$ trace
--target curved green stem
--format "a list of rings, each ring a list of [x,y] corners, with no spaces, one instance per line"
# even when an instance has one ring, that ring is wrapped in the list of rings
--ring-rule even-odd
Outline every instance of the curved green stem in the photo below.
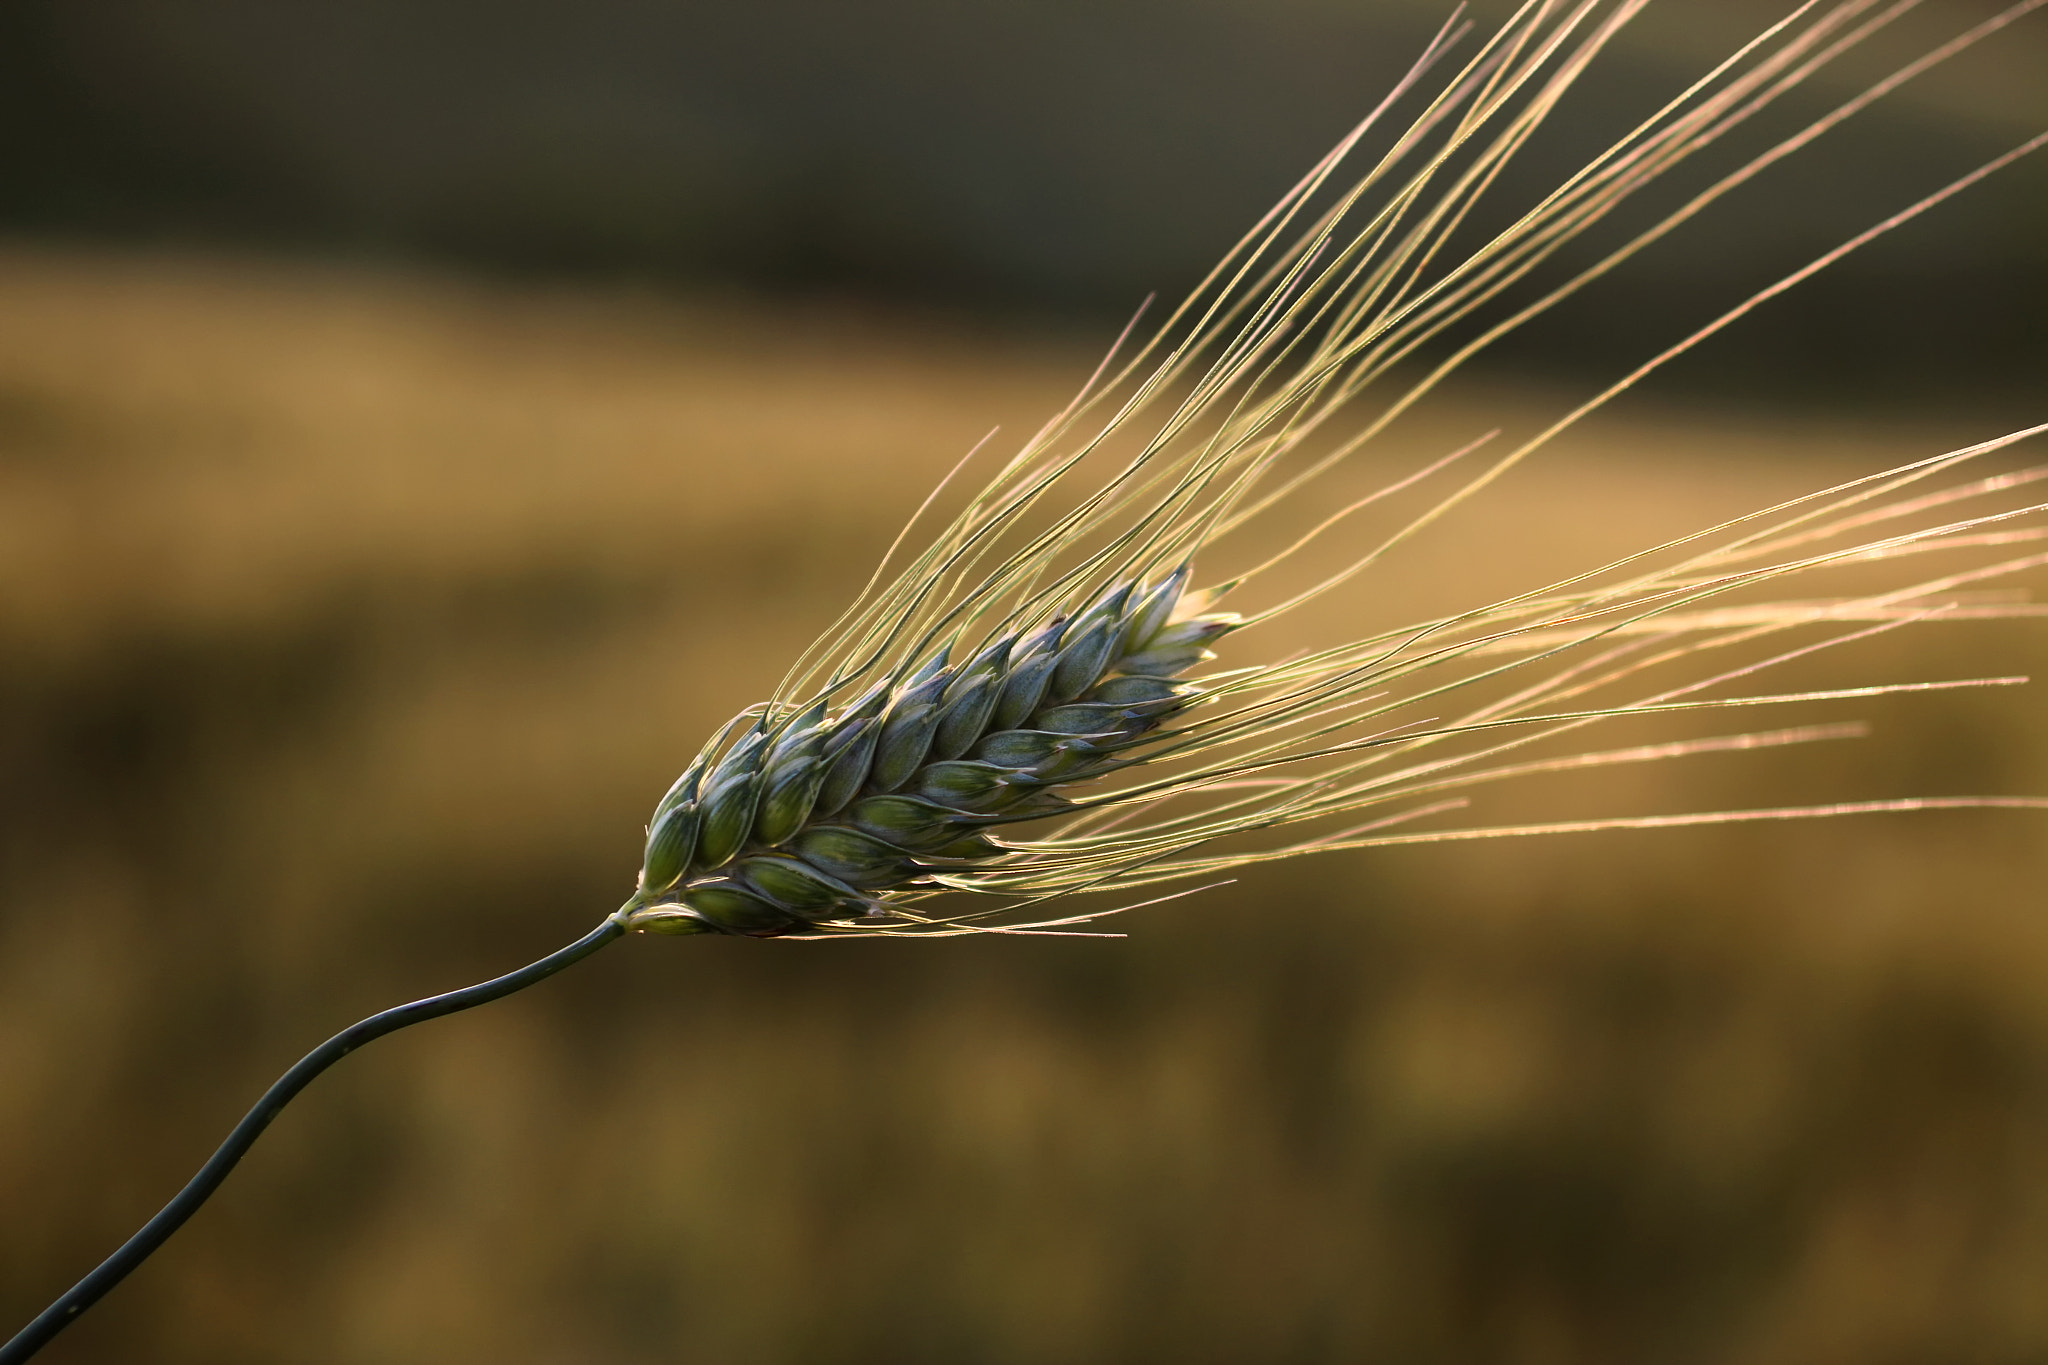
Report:
[[[615,915],[575,942],[519,970],[478,985],[401,1005],[371,1016],[335,1035],[301,1059],[270,1087],[189,1183],[158,1213],[114,1253],[0,1348],[0,1365],[16,1365],[27,1360],[145,1260],[208,1199],[281,1110],[318,1075],[357,1047],[402,1028],[484,1004],[528,987],[585,958],[627,931],[620,918]]]

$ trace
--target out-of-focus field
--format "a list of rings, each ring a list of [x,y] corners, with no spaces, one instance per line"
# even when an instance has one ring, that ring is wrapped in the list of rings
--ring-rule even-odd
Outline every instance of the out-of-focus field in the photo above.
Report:
[[[45,1357],[55,1362],[991,1362],[2039,1362],[2048,1350],[2048,815],[1967,812],[1393,850],[1248,872],[1236,886],[1130,917],[1130,938],[831,944],[634,939],[528,995],[382,1042],[317,1083],[190,1227]],[[1020,436],[1061,403],[1093,361],[1084,345],[813,309],[487,289],[428,278],[20,249],[0,256],[0,1304],[11,1331],[155,1210],[285,1063],[371,1010],[524,963],[593,925],[630,887],[644,814],[709,728],[758,695],[842,602],[931,483],[993,424]],[[1586,427],[1300,630],[1389,622],[1544,578],[1789,493],[1995,433],[1960,415],[1863,425],[1641,405]],[[1790,718],[1868,718],[1868,740],[1646,768],[1500,798],[1504,817],[1657,812],[1922,793],[2048,791],[2048,729],[2039,688],[1878,701]],[[1830,683],[2048,670],[2041,623],[1928,625],[1830,664]],[[1526,431],[1580,395],[1469,388],[1363,462],[1358,486],[1497,425]]]

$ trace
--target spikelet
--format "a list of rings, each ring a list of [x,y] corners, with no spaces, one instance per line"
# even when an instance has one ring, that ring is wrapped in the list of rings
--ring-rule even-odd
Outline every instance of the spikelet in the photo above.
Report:
[[[2046,427],[2016,433],[1771,507],[1520,595],[1283,660],[1263,660],[1234,637],[1230,670],[1203,674],[1217,644],[1349,582],[1615,394],[1775,294],[2043,143],[2038,137],[1763,290],[1428,502],[1319,584],[1241,616],[1211,609],[1373,504],[1425,487],[1488,445],[1486,437],[1329,516],[1282,555],[1197,591],[1195,565],[1225,537],[1292,500],[1432,391],[1455,367],[1912,76],[2039,6],[2027,0],[1932,51],[1715,181],[1650,226],[1501,318],[1489,309],[1637,191],[1680,167],[1910,7],[1862,0],[1802,5],[1557,186],[1464,255],[1447,250],[1516,153],[1644,0],[1531,0],[1427,94],[1424,79],[1449,63],[1465,27],[1444,31],[1393,93],[1268,214],[1134,356],[1114,360],[896,573],[882,571],[769,700],[735,717],[664,796],[651,819],[639,888],[616,917],[633,930],[753,934],[935,933],[1070,926],[1100,911],[1050,917],[1027,908],[1081,891],[1121,892],[1298,854],[1406,841],[1963,804],[2043,804],[2020,798],[1922,798],[1834,807],[1387,833],[1461,805],[1469,788],[1526,774],[1840,737],[1855,727],[1822,725],[1524,759],[1524,747],[1616,718],[2019,682],[2008,678],[1706,697],[1775,664],[1921,620],[2034,614],[2036,608],[1975,586],[2043,562],[2043,506],[2023,496],[2048,468],[1962,471]],[[1939,553],[1963,556],[1940,572],[1859,595],[1755,598],[1790,577]],[[1336,177],[1400,100],[1421,108],[1354,181]],[[1425,367],[1369,416],[1356,415],[1361,397],[1420,356]],[[1777,636],[1833,622],[1838,633],[1796,645]],[[1308,823],[1317,832],[1276,843],[1267,832]]]

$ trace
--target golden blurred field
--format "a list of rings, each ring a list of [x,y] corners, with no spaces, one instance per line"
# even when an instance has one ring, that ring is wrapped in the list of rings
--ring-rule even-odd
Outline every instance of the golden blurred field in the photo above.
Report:
[[[635,939],[525,996],[381,1042],[316,1084],[190,1227],[44,1357],[55,1362],[545,1363],[1634,1362],[1903,1365],[2048,1360],[2048,816],[1970,812],[1391,850],[1250,872],[1236,886],[1130,917],[1127,938],[836,944]],[[487,286],[392,272],[17,247],[0,254],[0,1299],[11,1331],[157,1209],[275,1074],[328,1032],[378,1008],[517,966],[583,932],[630,888],[646,811],[709,728],[761,693],[846,596],[935,478],[992,426],[1028,433],[1089,370],[1096,338],[1007,334],[836,307]],[[1485,597],[1818,484],[1996,434],[1968,413],[1858,421],[1711,411],[1635,400],[1571,437],[1304,631]],[[2048,726],[2038,688],[1871,701],[1868,740],[1645,769],[1500,795],[1503,817],[1679,811],[1930,792],[2048,792]],[[2048,671],[2048,631],[2026,623],[1930,625],[1827,665],[1829,682]],[[1356,472],[1360,483],[1496,425],[1527,430],[1581,395],[1470,385]]]

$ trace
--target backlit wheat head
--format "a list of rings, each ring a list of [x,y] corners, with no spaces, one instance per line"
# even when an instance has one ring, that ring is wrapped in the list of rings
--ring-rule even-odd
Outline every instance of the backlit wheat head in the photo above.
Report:
[[[638,891],[615,918],[626,927],[672,933],[923,934],[1068,926],[1094,915],[1047,903],[1081,891],[1123,893],[1303,852],[1510,833],[2027,800],[1959,797],[1553,825],[1389,830],[1461,806],[1465,790],[1522,774],[1839,737],[1852,726],[1808,727],[1543,756],[1516,752],[1613,718],[2017,681],[1988,678],[1774,694],[1750,682],[1765,667],[1916,621],[2034,611],[1982,584],[2048,559],[2024,548],[2048,534],[2025,492],[2048,468],[1975,467],[2031,430],[1817,492],[1511,597],[1283,658],[1263,653],[1260,626],[1334,588],[1370,592],[1370,568],[1611,396],[1779,291],[2041,143],[2038,138],[1781,280],[1510,450],[1481,438],[1326,516],[1279,556],[1246,562],[1236,532],[1313,495],[1315,481],[1375,438],[1467,359],[1913,75],[2039,5],[2023,4],[1959,36],[1711,183],[1652,225],[1547,286],[1540,272],[1563,246],[1912,6],[1864,0],[1802,6],[1535,202],[1500,207],[1497,177],[1643,0],[1533,0],[1475,50],[1449,27],[1384,102],[1277,205],[1147,341],[1125,347],[939,531],[907,532],[860,597],[766,699],[719,732],[655,809]],[[1356,547],[1317,583],[1274,594],[1275,568],[1333,540]],[[1841,596],[1791,582],[1871,562],[1929,567]]]

